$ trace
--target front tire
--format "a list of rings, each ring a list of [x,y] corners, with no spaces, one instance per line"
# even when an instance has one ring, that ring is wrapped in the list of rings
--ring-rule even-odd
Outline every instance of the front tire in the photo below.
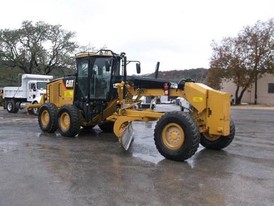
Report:
[[[58,113],[58,128],[61,135],[67,137],[73,137],[77,135],[79,133],[81,125],[80,118],[80,113],[78,109],[78,108],[73,105],[65,105],[61,107]]]
[[[52,133],[56,131],[57,129],[57,108],[54,104],[50,103],[45,103],[47,104],[43,104],[39,110],[38,117],[38,121],[40,129],[44,132]]]
[[[230,134],[227,136],[211,136],[206,133],[201,133],[201,139],[200,141],[201,145],[208,149],[219,150],[220,150],[228,146],[233,141],[235,134],[235,126],[233,121],[231,119],[230,124]]]
[[[161,117],[157,123],[154,132],[154,138],[155,144],[158,150],[165,158],[178,161],[182,161],[187,159],[194,155],[197,150],[199,146],[200,135],[197,127],[194,121],[190,115],[186,113],[176,111],[174,112],[170,112]]]

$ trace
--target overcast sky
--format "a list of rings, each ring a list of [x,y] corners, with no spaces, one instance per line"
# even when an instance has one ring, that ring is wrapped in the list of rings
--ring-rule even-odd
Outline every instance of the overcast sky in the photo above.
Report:
[[[248,25],[254,25],[258,20],[266,21],[274,17],[274,0],[167,0],[56,0],[11,0],[7,1],[1,1],[0,22],[0,28],[19,28],[23,20],[42,21],[54,25],[58,24],[62,25],[63,29],[76,32],[76,36],[75,41],[82,45],[92,45],[98,48],[105,46],[117,53],[126,52],[129,59],[141,60],[142,73],[153,73],[157,61],[161,61],[160,70],[173,70],[197,68],[208,68],[212,50],[210,45],[213,40],[219,41],[223,38],[229,36],[236,36],[239,31],[244,27]]]

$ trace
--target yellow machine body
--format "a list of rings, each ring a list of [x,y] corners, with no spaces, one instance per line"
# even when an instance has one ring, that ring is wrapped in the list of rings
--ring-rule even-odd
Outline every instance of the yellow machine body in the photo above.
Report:
[[[230,94],[215,90],[203,84],[190,81],[181,81],[177,83],[164,80],[152,79],[140,77],[128,77],[126,74],[126,65],[133,61],[128,61],[124,53],[116,54],[109,50],[104,50],[97,53],[81,53],[76,56],[76,60],[77,72],[76,76],[70,76],[55,80],[47,84],[47,91],[39,104],[33,105],[29,105],[27,109],[36,108],[40,108],[38,119],[40,128],[45,132],[54,132],[59,128],[60,135],[72,137],[79,134],[80,128],[91,128],[97,125],[104,131],[109,132],[113,132],[118,138],[123,147],[127,150],[132,142],[133,134],[132,121],[141,121],[145,122],[158,120],[154,132],[154,138],[156,146],[159,152],[168,159],[179,160],[184,160],[191,157],[197,150],[201,139],[201,144],[207,148],[216,149],[222,149],[229,145],[233,140],[235,133],[235,127],[231,119]],[[161,112],[150,109],[138,109],[143,96],[155,97],[159,96],[182,97],[186,99],[190,105],[187,112],[175,111],[177,112]],[[141,67],[136,65],[137,72]]]
[[[184,97],[193,107],[193,117],[197,124],[201,133],[206,132],[211,135],[229,136],[230,130],[230,94],[215,90],[203,84],[199,83],[187,82],[185,85],[184,90],[179,88],[177,89],[170,89],[169,92],[170,96]],[[123,133],[120,129],[123,123],[131,121],[153,121],[159,119],[164,113],[152,111],[151,109],[143,110],[137,110],[133,109],[135,104],[139,102],[139,99],[132,99],[133,96],[160,96],[164,95],[164,89],[144,89],[140,91],[135,90],[131,86],[127,85],[127,97],[132,97],[127,99],[123,99],[124,82],[116,84],[118,95],[118,99],[109,102],[108,107],[104,110],[102,115],[95,116],[90,123],[96,125],[103,119],[107,119],[111,121],[115,121],[114,128],[114,132],[117,137],[121,137]],[[67,104],[73,104],[73,97],[74,91],[72,85],[66,85],[66,80],[62,79],[57,79],[47,85],[47,92],[45,96],[39,104],[27,106],[30,108],[40,107],[44,102],[55,104],[57,108]],[[117,104],[124,104],[127,106],[117,111],[115,109]],[[83,118],[82,120],[82,124],[88,124]]]
[[[47,89],[46,96],[47,102],[53,103],[55,104],[57,108],[59,108],[64,105],[69,104],[73,104],[73,99],[74,89],[73,91],[74,85],[74,80],[60,79],[58,79],[48,84],[47,85]]]
[[[228,136],[230,132],[230,95],[226,93],[215,90],[205,85],[200,83],[186,82],[183,90],[182,88],[172,89],[169,90],[169,95],[183,97],[192,105],[193,109],[192,113],[193,117],[197,124],[201,133],[207,133],[211,135]],[[128,99],[123,99],[123,95],[124,83],[120,83],[116,85],[118,93],[119,99],[117,100],[120,105],[124,103],[126,107],[122,109],[117,113],[115,113],[107,118],[110,120],[115,121],[114,127],[114,132],[118,137],[122,137],[122,133],[120,129],[123,123],[130,121],[150,121],[159,119],[164,113],[155,112],[149,109],[147,110],[137,111],[133,109],[136,102],[138,102],[138,99],[132,100],[131,96],[160,96],[164,95],[164,89],[152,89],[134,90],[134,88],[129,85],[126,86],[127,90],[127,95]]]
[[[197,114],[195,120],[199,126],[200,132],[207,132],[210,134],[215,135],[228,136],[230,132],[230,115],[231,117],[230,110],[230,94],[226,93],[215,90],[203,84],[199,83],[189,83],[191,82],[185,84],[184,96],[186,100],[188,100],[195,109]]]

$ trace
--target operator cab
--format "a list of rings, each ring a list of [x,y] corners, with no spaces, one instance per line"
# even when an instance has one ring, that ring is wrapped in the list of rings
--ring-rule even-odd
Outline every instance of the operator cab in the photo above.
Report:
[[[78,59],[77,66],[77,71],[78,69],[77,75],[78,81],[77,81],[79,89],[80,89],[80,95],[86,99],[106,99],[108,90],[109,88],[110,79],[111,75],[110,76],[111,71],[105,67],[105,62],[110,62],[112,58],[99,58],[89,57],[91,58]]]
[[[74,104],[82,109],[87,114],[91,115],[90,118],[93,116],[98,114],[103,111],[108,101],[116,97],[117,93],[115,89],[113,89],[113,83],[117,82],[122,80],[122,75],[120,75],[120,63],[121,57],[114,53],[108,50],[104,51],[100,51],[96,53],[81,53],[76,56],[77,73],[76,78],[75,89]]]

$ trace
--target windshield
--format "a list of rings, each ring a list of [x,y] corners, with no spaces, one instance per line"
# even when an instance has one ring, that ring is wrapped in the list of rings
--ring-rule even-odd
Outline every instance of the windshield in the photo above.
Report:
[[[96,58],[91,71],[92,71],[92,77],[90,80],[90,96],[91,98],[106,99],[108,93],[110,88],[111,70],[112,61],[112,57],[110,58],[111,57],[105,58],[106,57],[102,58]]]
[[[37,89],[46,89],[46,86],[47,82],[37,82]]]
[[[89,58],[85,58],[79,59],[77,61],[77,67],[78,85],[81,92],[81,96],[83,96],[87,98],[98,99],[106,99],[108,93],[110,89],[111,73],[113,61],[113,57],[87,57]]]

